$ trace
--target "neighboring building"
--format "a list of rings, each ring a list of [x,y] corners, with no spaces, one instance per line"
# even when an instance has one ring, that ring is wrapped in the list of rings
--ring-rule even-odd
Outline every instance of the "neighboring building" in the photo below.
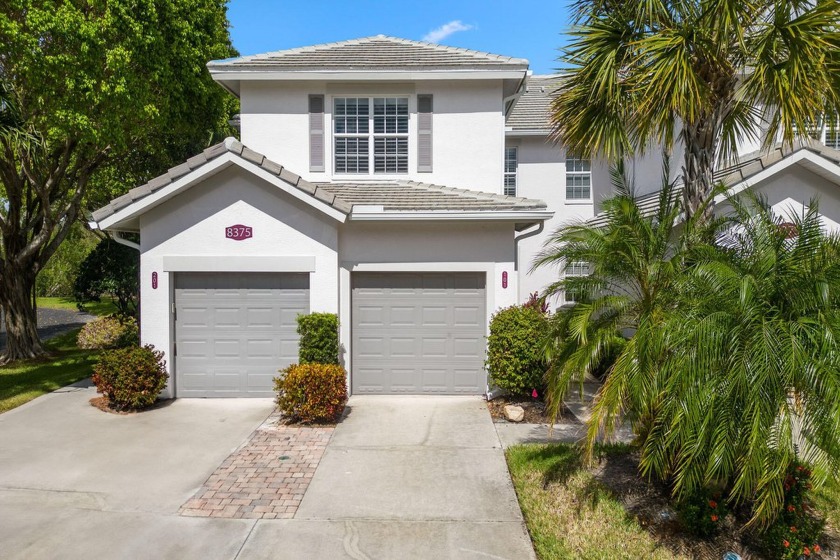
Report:
[[[339,314],[343,357],[352,393],[480,394],[488,390],[483,360],[489,318],[496,309],[523,301],[564,273],[555,269],[529,270],[548,236],[564,221],[597,219],[598,204],[611,190],[607,165],[582,159],[549,140],[548,110],[561,76],[530,76],[526,60],[381,36],[212,62],[208,66],[214,79],[241,100],[241,142],[229,138],[95,212],[93,225],[107,231],[140,233],[142,340],[166,352],[171,379],[164,396],[269,396],[276,371],[297,359],[296,315],[318,310]],[[829,217],[840,222],[838,152],[808,144],[792,154],[778,152],[745,160],[738,170],[741,186],[753,181],[782,203],[805,203],[813,192],[830,198]],[[642,194],[659,187],[660,162],[654,156],[631,165]],[[573,263],[568,273],[585,269],[585,263]]]

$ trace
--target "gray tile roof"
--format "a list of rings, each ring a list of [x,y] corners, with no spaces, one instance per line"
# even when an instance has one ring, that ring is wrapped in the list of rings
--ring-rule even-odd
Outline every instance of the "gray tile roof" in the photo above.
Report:
[[[262,155],[246,147],[234,138],[227,138],[165,173],[113,200],[107,205],[93,212],[93,220],[98,222],[168,185],[190,172],[229,152],[255,164],[290,185],[346,214],[352,213],[354,204],[381,205],[387,210],[447,211],[451,210],[494,211],[545,210],[547,205],[543,201],[452,188],[409,181],[376,184],[364,183],[312,183]]]
[[[562,75],[534,75],[529,77],[526,83],[526,90],[520,97],[507,118],[506,125],[516,131],[538,131],[548,133],[551,127],[549,116],[551,103],[562,80]]]
[[[474,69],[489,70],[526,70],[529,64],[527,60],[448,46],[409,40],[381,35],[369,37],[278,51],[209,62],[208,67],[212,69],[232,70],[245,69],[261,69],[287,71],[376,70],[454,70]]]
[[[716,172],[714,178],[716,182],[721,182],[728,186],[732,186],[748,179],[785,158],[802,150],[808,150],[818,154],[835,163],[840,165],[840,151],[834,150],[815,140],[808,138],[795,140],[792,147],[779,144],[769,151],[759,151],[743,155],[739,158],[738,162]],[[640,196],[635,200],[644,216],[654,216],[659,206],[659,191]],[[590,219],[588,223],[597,226],[606,224],[606,217],[603,212]],[[681,190],[677,187],[673,192],[673,198],[678,199],[681,195]]]
[[[547,206],[544,201],[447,187],[433,184],[410,181],[397,181],[385,183],[318,183],[318,187],[331,193],[352,205],[382,205],[384,211],[496,211],[545,210]]]

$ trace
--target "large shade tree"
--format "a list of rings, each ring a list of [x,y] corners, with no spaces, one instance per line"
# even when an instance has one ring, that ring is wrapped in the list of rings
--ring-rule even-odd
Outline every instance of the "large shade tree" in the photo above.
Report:
[[[825,114],[835,114],[840,106],[840,42],[838,34],[840,3],[835,0],[577,0],[571,41],[561,60],[571,68],[552,106],[552,120],[556,138],[583,155],[602,156],[610,161],[642,152],[652,145],[685,150],[682,171],[684,208],[689,216],[702,208],[711,216],[712,204],[705,204],[713,188],[715,166],[732,158],[739,140],[761,140],[765,145],[781,139],[792,143],[797,133],[818,124]]]
[[[30,296],[37,275],[67,236],[73,223],[81,218],[86,201],[95,205],[158,173],[176,161],[194,153],[225,132],[233,101],[211,80],[203,65],[209,60],[235,54],[229,39],[225,0],[7,0],[0,14],[0,189],[0,304],[5,312],[7,347],[0,362],[36,356],[44,352],[36,331],[36,319]]]

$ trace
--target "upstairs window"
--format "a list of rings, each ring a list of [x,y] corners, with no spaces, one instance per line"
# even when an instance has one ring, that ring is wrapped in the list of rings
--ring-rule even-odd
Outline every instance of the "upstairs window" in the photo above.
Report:
[[[804,134],[822,143],[830,148],[840,150],[840,119],[836,116],[827,116],[824,120],[822,119],[818,122],[807,127]],[[794,133],[798,132],[798,127],[794,126]]]
[[[518,151],[517,147],[507,147],[505,150],[504,173],[504,189],[503,194],[507,196],[516,196],[517,188]]]
[[[393,174],[408,173],[408,99],[400,97],[384,97],[380,98],[334,98],[334,171],[338,174]]]
[[[589,160],[570,153],[567,155],[566,164],[566,200],[591,200],[591,165]]]

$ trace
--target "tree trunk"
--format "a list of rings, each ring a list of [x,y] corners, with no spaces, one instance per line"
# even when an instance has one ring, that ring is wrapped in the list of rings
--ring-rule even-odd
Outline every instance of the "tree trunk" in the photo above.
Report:
[[[714,201],[709,199],[714,187],[714,172],[717,143],[715,136],[716,127],[704,119],[692,125],[685,124],[682,133],[684,149],[683,179],[684,183],[683,196],[684,210],[688,220],[702,209],[703,215],[699,218],[706,223],[712,218],[714,210]]]
[[[47,353],[37,333],[37,321],[36,314],[31,297],[36,275],[32,269],[24,270],[11,267],[7,261],[4,268],[4,273],[0,279],[0,308],[3,308],[6,331],[6,347],[0,357],[0,364],[8,363],[12,361],[42,356]]]

